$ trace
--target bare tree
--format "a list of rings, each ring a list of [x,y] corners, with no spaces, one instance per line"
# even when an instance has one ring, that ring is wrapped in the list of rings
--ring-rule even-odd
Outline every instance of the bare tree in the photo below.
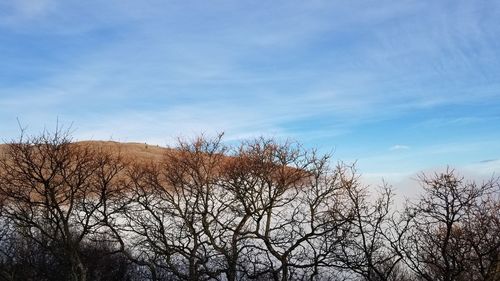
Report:
[[[419,201],[408,202],[403,213],[394,210],[392,189],[385,184],[374,197],[361,184],[354,165],[339,164],[331,166],[332,158],[304,148],[298,144],[261,138],[231,146],[222,144],[222,134],[212,139],[200,137],[190,141],[180,141],[177,147],[167,150],[162,162],[124,161],[119,149],[84,143],[73,143],[66,133],[58,130],[53,134],[45,133],[37,137],[24,137],[7,145],[0,159],[0,280],[47,280],[64,279],[77,281],[137,279],[164,280],[340,280],[394,281],[398,280],[491,281],[500,279],[500,187],[496,178],[481,184],[466,181],[451,170],[430,177],[422,175],[423,194]]]
[[[217,172],[221,167],[222,154],[220,143],[216,140],[212,142],[200,138],[192,143],[181,142],[178,148],[165,156],[164,161],[158,165],[153,164],[140,167],[135,167],[129,172],[130,186],[132,191],[130,195],[130,203],[126,215],[126,232],[130,234],[136,260],[148,266],[153,272],[154,278],[173,278],[183,280],[204,280],[220,274],[220,270],[215,261],[218,257],[214,253],[213,247],[209,247],[209,238],[205,233],[203,224],[213,200],[212,194]]]
[[[358,183],[353,185],[346,190],[353,205],[354,218],[350,232],[342,243],[342,252],[338,257],[343,267],[360,275],[365,280],[372,281],[403,280],[404,270],[400,265],[402,256],[397,247],[406,229],[405,227],[400,224],[393,207],[393,202],[394,194],[392,190],[386,183],[380,187],[375,197],[369,193],[367,188]]]
[[[466,213],[466,217],[460,229],[452,233],[464,240],[463,244],[465,244],[468,251],[466,256],[467,264],[467,269],[465,273],[465,280],[485,280],[487,281],[500,280],[500,189],[498,183],[494,178],[482,187],[488,190],[470,206]]]
[[[493,203],[491,195],[498,191],[498,181],[491,180],[481,184],[466,181],[462,178],[457,176],[453,170],[447,170],[446,172],[429,177],[422,174],[420,178],[424,191],[420,200],[407,206],[407,213],[409,228],[401,245],[407,265],[423,280],[440,280],[444,281],[461,280],[494,280],[495,268],[498,264],[498,234],[495,221],[498,217],[498,210],[493,206],[499,203]],[[480,222],[474,221],[477,219],[484,220]]]
[[[330,236],[341,237],[350,215],[350,210],[343,189],[350,183],[349,170],[342,166],[332,169],[328,167],[329,156],[318,157],[314,152],[309,152],[296,145],[289,143],[280,144],[272,140],[259,139],[242,145],[237,155],[239,159],[247,163],[231,172],[228,191],[233,192],[243,210],[251,219],[243,233],[253,238],[247,248],[244,258],[247,264],[252,264],[252,268],[244,270],[250,278],[264,277],[275,280],[310,279],[320,276],[321,268],[326,266],[325,260],[330,250],[326,237]]]
[[[15,233],[11,223],[3,216],[3,198],[0,198],[0,280],[5,281],[9,281],[14,280],[15,274],[15,270],[12,265],[15,263],[13,261],[15,254],[14,244],[12,242],[13,237]]]
[[[18,141],[7,144],[5,155],[0,160],[0,196],[4,198],[4,216],[14,224],[20,234],[58,255],[63,254],[69,263],[70,280],[86,280],[86,267],[83,262],[80,250],[82,242],[99,231],[102,226],[102,211],[113,192],[110,183],[123,167],[119,158],[103,150],[97,150],[85,145],[73,144],[66,133],[59,130],[52,134],[47,132],[37,137],[23,137]]]
[[[131,169],[129,173],[130,200],[124,214],[125,220],[116,228],[122,237],[127,236],[130,242],[132,259],[151,268],[153,277],[186,280],[221,279],[234,280],[249,279],[271,279],[282,280],[319,278],[327,267],[330,252],[347,232],[348,222],[352,215],[345,190],[352,182],[353,172],[349,167],[341,165],[331,170],[328,166],[329,157],[319,157],[314,153],[288,143],[280,144],[272,140],[259,139],[232,150],[221,144],[221,136],[214,139],[199,138],[191,142],[180,142],[179,146],[169,151],[161,164],[144,165]]]

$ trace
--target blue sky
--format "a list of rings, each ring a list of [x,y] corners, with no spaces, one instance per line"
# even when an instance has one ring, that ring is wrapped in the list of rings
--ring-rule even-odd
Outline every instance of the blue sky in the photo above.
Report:
[[[343,161],[357,161],[360,171],[369,177],[402,180],[419,171],[437,169],[448,164],[472,174],[489,174],[500,171],[500,1],[383,1],[146,1],[0,0],[0,136],[8,140],[19,135],[16,117],[33,133],[54,125],[57,119],[66,124],[73,123],[76,139],[108,139],[168,144],[176,137],[225,131],[228,141],[261,135],[296,139],[307,146],[332,151]]]

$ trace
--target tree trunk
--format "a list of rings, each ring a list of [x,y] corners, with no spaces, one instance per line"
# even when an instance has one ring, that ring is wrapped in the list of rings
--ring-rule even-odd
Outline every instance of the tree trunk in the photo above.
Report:
[[[228,264],[227,277],[228,281],[235,281],[236,279],[236,262],[231,262]]]
[[[86,275],[87,271],[85,266],[83,264],[78,254],[74,252],[71,256],[70,260],[71,264],[71,280],[74,281],[86,281]]]
[[[287,281],[289,278],[289,270],[286,258],[284,259],[286,260],[282,260],[282,266],[283,266],[282,270],[282,274],[281,281]]]

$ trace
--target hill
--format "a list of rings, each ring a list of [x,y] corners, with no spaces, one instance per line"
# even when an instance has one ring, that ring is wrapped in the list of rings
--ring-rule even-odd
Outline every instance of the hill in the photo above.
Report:
[[[151,161],[155,162],[160,161],[165,154],[171,152],[171,149],[154,145],[150,145],[143,143],[136,143],[132,142],[128,143],[124,143],[113,141],[78,141],[73,144],[80,145],[89,146],[97,148],[100,147],[118,154],[119,153],[126,159],[128,159],[140,162],[147,161]],[[0,144],[0,155],[4,152],[8,144]]]

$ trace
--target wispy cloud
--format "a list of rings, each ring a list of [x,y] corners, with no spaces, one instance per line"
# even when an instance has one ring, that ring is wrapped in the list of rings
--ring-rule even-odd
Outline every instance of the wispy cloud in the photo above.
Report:
[[[410,149],[410,147],[406,145],[397,144],[392,146],[388,149],[392,151],[402,150],[406,150]]]
[[[0,2],[0,59],[4,66],[0,71],[1,134],[8,138],[17,133],[15,118],[19,117],[34,130],[59,120],[74,122],[78,138],[113,138],[162,144],[172,136],[223,131],[232,139],[263,134],[296,138],[314,146],[337,147],[353,154],[347,155],[375,173],[404,173],[446,162],[468,163],[489,158],[485,151],[493,146],[469,148],[472,143],[489,143],[500,136],[497,131],[500,77],[500,27],[497,23],[500,7],[495,1],[455,2],[453,7],[441,2],[408,0],[402,1],[296,2],[282,1],[265,4],[243,1],[220,1],[205,3],[150,1],[146,2],[112,1],[20,1]],[[450,153],[469,149],[477,153]]]
[[[487,163],[496,162],[500,160],[500,159],[487,159],[479,161],[479,163]]]
[[[490,116],[477,116],[473,117],[469,116],[465,116],[461,117],[439,118],[433,118],[425,120],[418,124],[416,127],[430,127],[439,128],[453,126],[467,126],[484,122],[488,122],[500,119],[500,117]]]

